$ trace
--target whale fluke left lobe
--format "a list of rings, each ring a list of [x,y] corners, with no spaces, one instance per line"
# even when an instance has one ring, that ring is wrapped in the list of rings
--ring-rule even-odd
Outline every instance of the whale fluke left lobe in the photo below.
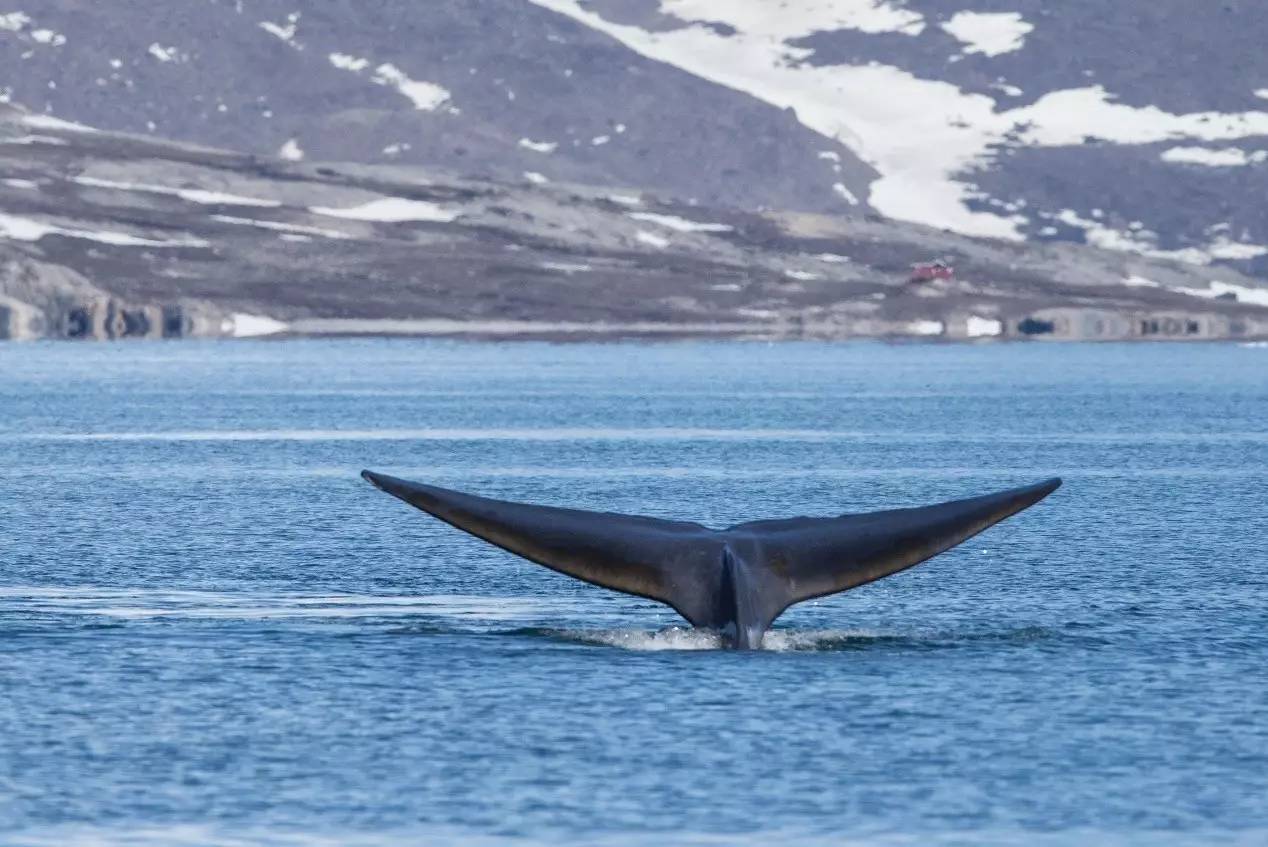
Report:
[[[590,583],[665,603],[695,625],[708,625],[712,615],[712,589],[723,544],[715,533],[699,524],[501,501],[413,482],[366,470],[361,476],[380,489],[453,526],[529,560]]]

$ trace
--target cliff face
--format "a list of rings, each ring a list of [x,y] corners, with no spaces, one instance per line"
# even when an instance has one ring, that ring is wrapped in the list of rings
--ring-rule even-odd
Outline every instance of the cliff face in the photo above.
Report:
[[[10,337],[163,337],[273,333],[399,333],[563,336],[720,334],[768,337],[912,336],[934,338],[1244,338],[1268,335],[1268,288],[1230,268],[1198,266],[1069,244],[1036,245],[979,239],[880,218],[729,209],[660,198],[652,192],[530,178],[502,182],[405,165],[322,164],[269,158],[98,131],[7,108],[0,116],[0,332]],[[935,258],[947,259],[957,269],[953,278],[913,283],[910,265]]]

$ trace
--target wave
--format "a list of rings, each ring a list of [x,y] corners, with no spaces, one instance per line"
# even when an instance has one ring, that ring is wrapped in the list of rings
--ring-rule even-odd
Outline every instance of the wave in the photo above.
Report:
[[[454,826],[437,825],[407,829],[368,831],[327,828],[311,832],[277,827],[229,827],[194,823],[107,826],[67,825],[44,827],[7,834],[6,847],[230,847],[403,847],[424,844],[440,847],[538,847],[542,845],[591,845],[595,847],[659,847],[667,842],[663,831],[566,832],[556,830],[534,835],[496,835]],[[829,834],[796,828],[757,828],[748,832],[711,833],[686,830],[676,832],[671,841],[684,847],[786,843],[817,847],[960,847],[966,844],[1000,847],[1026,843],[1038,847],[1074,847],[1091,843],[1111,847],[1196,847],[1200,845],[1247,847],[1268,843],[1268,829],[1252,827],[1227,829],[1211,828],[1173,831],[1085,827],[1040,831],[1000,825],[988,828],[943,831],[914,828],[909,832],[837,832]]]
[[[940,649],[984,641],[1031,641],[1048,637],[1051,631],[1041,627],[1022,627],[1017,629],[989,632],[885,632],[863,629],[772,629],[765,634],[761,652],[826,652],[860,650],[884,646],[911,649]],[[597,645],[639,652],[722,650],[724,645],[718,633],[686,627],[673,627],[657,630],[630,628],[583,630],[532,627],[513,630],[506,635],[535,637],[586,645]]]
[[[548,598],[447,595],[395,596],[363,595],[239,594],[194,590],[144,589],[86,586],[70,587],[0,586],[0,612],[19,612],[61,615],[94,616],[121,619],[183,618],[188,619],[235,619],[239,620],[412,617],[505,621],[538,618],[545,616],[576,613],[576,603]]]
[[[894,444],[941,442],[1034,444],[1038,443],[1125,444],[1178,443],[1260,444],[1268,442],[1268,431],[1201,432],[1167,431],[1114,432],[1052,431],[1024,433],[936,432],[899,432],[765,428],[596,427],[592,428],[560,427],[556,428],[479,428],[265,429],[91,432],[13,432],[0,434],[0,439],[9,442],[148,442],[173,443],[220,442],[361,442],[416,441],[461,442],[503,441],[516,442],[591,442],[614,441],[649,442],[699,441],[720,442],[794,442],[817,443],[848,441]]]

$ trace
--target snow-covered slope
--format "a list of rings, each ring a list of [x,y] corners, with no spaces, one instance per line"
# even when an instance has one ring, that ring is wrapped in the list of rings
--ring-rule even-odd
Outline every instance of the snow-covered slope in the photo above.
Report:
[[[875,173],[843,146],[800,124],[791,113],[639,55],[589,27],[523,0],[377,0],[372,3],[289,0],[12,0],[11,14],[0,4],[0,99],[109,130],[139,133],[299,160],[426,164],[499,179],[570,180],[656,190],[714,205],[794,208],[839,213],[864,210],[845,198],[865,191]]]
[[[53,115],[100,126],[300,159],[431,164],[495,178],[628,185],[711,205],[854,214],[872,209],[893,218],[1008,240],[1073,241],[1197,263],[1222,262],[1268,276],[1268,14],[1249,0],[1122,0],[593,0],[379,0],[373,3],[319,3],[308,0],[13,0],[12,12],[0,10],[0,53],[7,69],[0,96]]]
[[[532,0],[618,40],[636,52],[795,112],[805,126],[844,143],[880,172],[867,197],[883,215],[999,238],[1067,239],[1194,262],[1241,260],[1268,272],[1268,101],[1260,95],[1268,73],[1268,18],[1258,4],[1231,2],[1202,5],[1175,0],[1104,3],[1033,0],[727,0],[661,0],[654,12],[633,20],[618,1]]]

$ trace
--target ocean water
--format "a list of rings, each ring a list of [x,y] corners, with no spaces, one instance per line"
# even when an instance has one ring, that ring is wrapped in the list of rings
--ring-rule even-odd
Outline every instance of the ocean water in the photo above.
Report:
[[[0,345],[0,842],[6,845],[807,844],[886,845],[1265,844],[1268,836],[1268,349],[1228,345],[500,344],[394,341]],[[1063,475],[1066,486],[1044,502],[917,569],[786,613],[760,653],[729,653],[658,605],[578,583],[495,550],[389,498],[357,478],[363,467],[503,498],[727,524],[741,520],[927,504]]]

